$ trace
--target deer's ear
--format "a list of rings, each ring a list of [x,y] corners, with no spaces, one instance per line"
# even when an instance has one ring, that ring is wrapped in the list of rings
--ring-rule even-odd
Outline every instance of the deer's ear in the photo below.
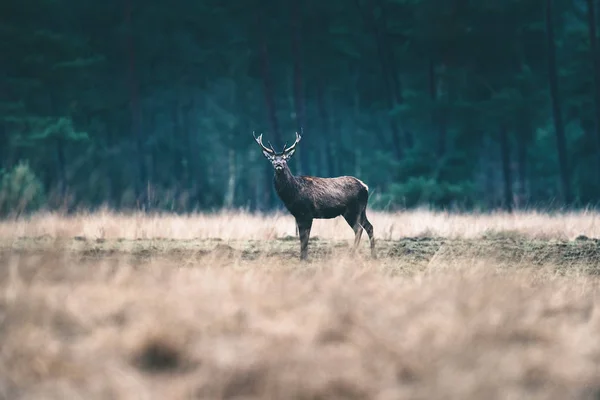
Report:
[[[291,149],[290,151],[286,152],[284,156],[286,160],[292,157],[292,156],[295,152],[295,149]]]
[[[271,160],[272,158],[272,157],[271,153],[268,152],[264,150],[262,150],[263,155],[268,159]]]

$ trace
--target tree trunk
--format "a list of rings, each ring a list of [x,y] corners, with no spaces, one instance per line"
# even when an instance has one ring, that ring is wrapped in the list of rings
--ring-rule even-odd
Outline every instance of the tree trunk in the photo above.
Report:
[[[303,89],[302,58],[302,41],[301,18],[302,13],[301,0],[291,0],[292,40],[291,44],[293,61],[293,88],[296,128],[297,132],[305,136],[304,128],[306,123],[305,116],[305,101]],[[305,142],[305,146],[299,149],[299,173],[308,174],[312,172],[310,166],[307,142]]]
[[[392,76],[395,72],[390,70],[389,58],[386,54],[386,50],[384,46],[384,40],[377,22],[374,16],[374,6],[372,3],[368,10],[364,10],[361,4],[360,0],[356,0],[360,12],[367,27],[371,30],[374,37],[378,56],[382,72],[382,82],[384,86],[384,91],[389,111],[394,109],[396,102],[394,94],[394,85]],[[392,149],[396,160],[399,161],[403,158],[404,154],[400,137],[400,130],[395,120],[395,117],[390,115],[388,118],[392,137]],[[387,144],[381,143],[385,146]]]
[[[500,132],[500,143],[502,167],[503,174],[504,198],[504,209],[509,212],[513,212],[513,197],[512,180],[510,164],[510,146],[507,128],[502,125]]]
[[[271,74],[270,69],[269,55],[266,35],[263,22],[262,10],[258,10],[257,15],[257,27],[260,33],[260,47],[261,69],[265,100],[270,125],[276,148],[282,148],[283,142],[277,119],[275,101]],[[265,162],[265,176],[269,179],[265,179],[264,196],[264,204],[266,208],[271,208],[273,203],[272,198],[273,189],[272,176],[273,175],[272,166]]]
[[[0,122],[0,169],[8,169],[10,166],[10,161],[11,163],[10,156],[12,151],[10,144],[9,145],[8,131],[5,126],[4,123]]]
[[[276,106],[273,87],[272,78],[270,70],[270,64],[267,38],[264,30],[262,14],[262,10],[258,10],[258,26],[260,30],[260,45],[261,71],[265,100],[270,127],[274,142],[277,147],[281,148],[283,144],[282,137],[279,128],[276,112]]]
[[[9,135],[9,131],[6,126],[5,122],[0,121],[0,171],[4,168],[8,169],[11,161],[10,158],[12,151],[8,135]],[[8,85],[4,78],[0,83],[0,104],[9,101],[8,90]]]
[[[394,46],[390,43],[390,39],[388,31],[388,24],[387,19],[388,11],[385,4],[382,0],[374,0],[373,10],[377,7],[379,8],[381,21],[375,25],[380,27],[379,36],[382,43],[382,47],[390,78],[392,95],[394,107],[404,104],[404,100],[402,86],[398,72],[399,68],[397,67],[396,58],[394,54]],[[403,137],[402,152],[413,147],[414,143],[412,132],[408,129],[402,128]]]
[[[517,195],[517,207],[521,208],[524,205],[528,203],[527,186],[527,137],[523,131],[522,133],[518,135],[517,142],[517,180],[518,184]],[[527,128],[522,129],[529,129],[529,127],[525,127]]]
[[[67,187],[66,164],[66,160],[64,148],[64,142],[62,138],[57,138],[55,142],[56,144],[57,168],[57,174],[58,178],[57,185],[58,194],[59,198],[58,199],[59,203],[63,203],[66,201]]]
[[[374,7],[379,7],[381,19],[380,29],[380,41],[381,39],[386,62],[388,66],[388,70],[390,74],[390,78],[393,97],[396,104],[402,104],[404,100],[402,93],[402,86],[398,74],[398,70],[394,54],[394,47],[389,43],[389,39],[387,17],[387,11],[384,3],[380,0],[375,0]]]
[[[356,177],[360,177],[362,174],[362,165],[361,167],[362,159],[362,154],[361,147],[359,146],[355,146],[354,158],[355,160],[355,169],[354,173]]]
[[[169,138],[171,151],[173,152],[172,163],[173,178],[177,183],[181,184],[181,178],[186,176],[184,166],[185,157],[181,152],[178,144],[182,142],[183,136],[183,131],[182,110],[178,98],[172,105],[171,111],[172,125],[172,133]]]
[[[437,130],[437,154],[440,159],[445,156],[447,147],[447,129],[444,112],[441,108],[439,99],[438,80],[436,73],[436,65],[434,61],[430,60],[428,65],[429,69],[429,82],[430,98],[432,106],[431,125],[435,132]]]
[[[327,154],[325,148],[326,139],[321,136],[319,141],[318,150],[316,154],[315,154],[318,158],[318,163],[315,175],[324,177],[328,177],[327,158]]]
[[[133,9],[132,0],[126,0],[126,6],[125,13],[126,25],[129,29],[127,36],[128,62],[128,79],[130,94],[131,128],[135,146],[135,159],[137,163],[138,175],[136,191],[137,196],[142,205],[146,203],[145,199],[147,178],[147,172],[143,150],[143,142],[141,128],[141,113],[139,101],[139,84],[137,79],[135,47],[133,41],[133,32],[132,15]]]
[[[262,200],[261,198],[262,209],[266,211],[273,207],[273,174],[274,176],[273,168],[271,164],[267,162],[262,164],[264,164],[263,170],[264,178],[264,187],[262,193]]]
[[[194,102],[192,98],[183,108],[183,142],[185,147],[184,151],[185,163],[185,179],[182,186],[188,191],[189,201],[189,206],[193,207],[198,202],[197,193],[198,181],[202,182],[203,178],[202,174],[195,175],[197,170],[196,165],[198,164],[197,159],[200,155],[195,150],[195,148],[192,133],[193,129],[190,125],[191,115],[194,109]]]
[[[336,172],[335,167],[335,155],[334,155],[331,143],[332,142],[330,121],[325,102],[324,85],[322,78],[319,78],[317,85],[317,105],[321,129],[321,135],[323,138],[327,164],[327,169],[329,176],[335,176]]]
[[[332,138],[334,144],[336,157],[335,158],[336,161],[335,168],[338,174],[344,175],[348,175],[348,168],[347,166],[349,157],[348,156],[348,151],[344,145],[343,136],[343,119],[336,115],[332,120],[333,127],[332,132],[333,133]]]
[[[553,118],[556,136],[556,141],[559,163],[561,195],[564,205],[568,207],[572,204],[572,198],[570,176],[567,157],[566,139],[563,120],[561,110],[561,100],[558,87],[558,77],[556,57],[556,47],[553,23],[553,0],[546,0],[546,8],[545,13],[548,53],[548,72]]]
[[[483,191],[482,196],[485,204],[488,209],[495,209],[498,205],[498,197],[497,193],[498,179],[498,175],[497,142],[490,136],[486,135],[483,139],[480,154],[481,165],[479,169],[481,171]]]
[[[587,0],[587,10],[588,28],[590,44],[590,55],[593,69],[592,73],[593,77],[594,110],[593,117],[595,133],[596,157],[596,171],[595,175],[596,179],[596,192],[599,196],[600,186],[600,74],[600,63],[598,51],[597,28],[594,0]]]
[[[358,144],[361,143],[361,139],[359,133],[361,129],[359,125],[359,120],[354,121],[354,126],[351,130],[354,134],[349,137],[350,140],[351,138],[350,147],[353,153],[354,173],[356,177],[361,175],[361,155],[362,157],[361,146]],[[354,81],[355,81],[354,86],[353,111],[354,116],[359,116],[361,108],[359,91],[356,89],[359,75],[357,70]]]
[[[231,209],[233,206],[235,197],[236,177],[236,160],[235,153],[234,149],[229,149],[228,162],[228,180],[224,202],[225,209]]]

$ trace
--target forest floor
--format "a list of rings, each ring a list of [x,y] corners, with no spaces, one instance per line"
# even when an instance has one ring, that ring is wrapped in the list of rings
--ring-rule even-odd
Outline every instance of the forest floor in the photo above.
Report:
[[[69,218],[51,215],[0,223],[0,398],[89,399],[269,399],[473,399],[477,398],[592,399],[600,396],[600,243],[595,214],[559,215],[523,214],[521,219],[510,216],[465,216],[422,214],[374,215],[378,258],[370,259],[366,234],[356,255],[351,252],[352,232],[340,219],[318,224],[309,245],[309,262],[301,263],[292,221],[284,216],[261,217],[244,214],[188,217],[129,217],[106,214]],[[404,227],[405,235],[390,232],[389,226]],[[201,226],[190,234],[185,223]],[[420,226],[410,224],[413,218],[423,221]]]

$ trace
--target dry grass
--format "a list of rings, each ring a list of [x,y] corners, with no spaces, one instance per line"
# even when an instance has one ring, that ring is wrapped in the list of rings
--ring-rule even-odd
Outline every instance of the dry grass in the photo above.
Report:
[[[69,218],[47,215],[0,225],[0,399],[555,399],[594,399],[600,394],[600,299],[599,295],[600,247],[598,240],[571,240],[580,235],[598,237],[593,213],[548,217],[540,214],[479,216],[457,216],[419,212],[391,215],[371,213],[374,225],[379,224],[378,260],[370,260],[365,240],[358,255],[349,254],[350,229],[337,221],[330,221],[340,232],[324,223],[316,226],[319,238],[310,244],[310,263],[300,263],[291,219],[283,216],[260,217],[244,214],[180,217],[119,216],[107,213]],[[388,227],[398,225],[398,232],[385,236]]]
[[[219,238],[223,240],[266,240],[295,234],[295,226],[293,218],[287,214],[272,214],[266,215],[229,211],[207,214],[196,214],[181,216],[171,215],[122,214],[107,211],[90,214],[80,214],[68,217],[51,213],[38,214],[30,218],[0,222],[0,238],[8,239],[21,236],[32,237],[47,235],[53,237],[68,237],[142,239],[164,238],[177,239],[198,239]],[[532,238],[571,240],[580,235],[600,239],[600,213],[592,211],[582,211],[551,215],[535,212],[518,212],[511,215],[502,212],[487,214],[457,214],[422,210],[393,213],[369,211],[369,218],[373,224],[377,238],[388,240],[396,240],[406,237],[435,237],[472,239],[499,232],[512,232]],[[333,220],[315,220],[311,235],[326,239],[352,239],[353,233],[341,217]]]

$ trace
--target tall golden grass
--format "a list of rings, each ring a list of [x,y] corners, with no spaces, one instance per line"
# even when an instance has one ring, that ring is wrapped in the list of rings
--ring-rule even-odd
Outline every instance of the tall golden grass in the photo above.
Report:
[[[181,216],[170,214],[119,213],[108,211],[92,213],[82,213],[70,216],[53,213],[40,213],[27,218],[0,221],[0,238],[29,237],[33,236],[107,238],[140,239],[165,238],[178,239],[202,239],[211,238],[249,240],[262,240],[295,235],[295,221],[288,213],[263,214],[240,211],[224,211],[213,213],[201,213]],[[397,240],[404,237],[431,236],[449,238],[477,238],[492,232],[515,232],[531,238],[570,240],[582,235],[594,238],[600,237],[600,213],[593,211],[580,211],[565,213],[549,214],[532,211],[509,213],[499,212],[484,214],[461,214],[419,210],[392,213],[369,211],[368,216],[374,226],[376,237],[386,240]],[[353,233],[342,217],[331,220],[314,220],[311,235],[329,239],[344,239],[353,237]]]
[[[126,215],[107,212],[69,217],[47,214],[1,224],[0,232],[0,352],[0,399],[539,399],[595,399],[600,395],[600,304],[599,279],[584,272],[560,273],[551,265],[534,265],[507,255],[502,263],[483,254],[469,258],[459,254],[433,258],[417,268],[401,256],[370,259],[367,254],[350,255],[347,246],[334,248],[326,258],[314,253],[309,264],[286,252],[270,252],[269,239],[294,235],[293,220],[284,215],[261,216],[244,213],[223,213],[182,217]],[[539,214],[473,216],[420,211],[394,214],[370,213],[379,236],[388,240],[410,235],[473,239],[495,232],[508,232],[539,240],[599,236],[592,212],[550,216]],[[18,237],[42,235],[60,238],[80,236],[126,244],[132,239],[155,238],[182,239],[214,237],[238,243],[246,239],[265,250],[253,258],[237,252],[215,252],[199,258],[180,250],[137,258],[121,252],[80,252],[68,247],[15,249],[9,243]],[[352,231],[341,220],[315,225],[315,235],[331,241],[352,239]],[[295,241],[281,241],[297,248]]]

